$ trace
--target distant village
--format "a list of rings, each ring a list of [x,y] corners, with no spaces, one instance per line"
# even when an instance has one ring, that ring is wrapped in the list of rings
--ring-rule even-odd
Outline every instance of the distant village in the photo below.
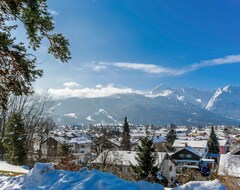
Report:
[[[156,165],[158,168],[158,178],[165,187],[172,187],[192,181],[200,181],[218,179],[227,186],[233,189],[240,187],[240,127],[228,126],[194,126],[190,127],[173,125],[167,126],[144,126],[140,125],[138,126],[129,124],[130,134],[130,150],[125,150],[122,145],[122,141],[123,125],[76,125],[60,126],[49,132],[39,144],[39,136],[34,136],[33,147],[33,155],[39,155],[39,150],[42,160],[50,161],[56,163],[62,158],[59,155],[63,145],[67,145],[70,149],[74,161],[80,165],[99,169],[100,170],[110,172],[120,177],[128,180],[132,180],[132,167],[137,165],[136,155],[138,146],[141,146],[141,139],[147,136],[151,139],[157,155]],[[213,130],[218,140],[218,153],[213,153],[209,151],[209,140]],[[174,132],[175,137],[169,140],[169,133]]]

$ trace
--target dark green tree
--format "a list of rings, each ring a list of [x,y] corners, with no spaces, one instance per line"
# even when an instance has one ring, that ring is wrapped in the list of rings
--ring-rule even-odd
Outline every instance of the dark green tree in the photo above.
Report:
[[[70,53],[68,48],[69,44],[68,40],[60,33],[58,34],[53,33],[54,29],[54,23],[49,11],[46,0],[0,0],[0,77],[0,106],[4,109],[6,109],[7,100],[10,94],[23,95],[31,94],[33,92],[31,83],[36,80],[37,77],[41,77],[43,72],[36,68],[36,57],[29,53],[27,49],[36,51],[39,48],[43,39],[47,39],[49,43],[48,53],[52,54],[55,58],[59,59],[63,62],[67,62],[70,58]],[[17,29],[17,25],[12,23],[22,23],[26,30],[26,34],[29,41],[27,46],[22,42],[16,42],[16,38],[13,31]]]
[[[9,119],[7,123],[5,134],[5,138],[3,140],[3,145],[5,149],[6,153],[6,157],[9,163],[20,165],[25,164],[25,163],[27,156],[27,151],[26,147],[27,145],[26,140],[27,134],[25,129],[24,124],[22,117],[20,113],[13,113],[11,117]]]
[[[65,157],[71,155],[72,154],[71,151],[70,146],[68,144],[64,143],[62,144],[61,144],[59,152],[59,156],[61,157]]]
[[[134,172],[136,176],[137,180],[143,180],[153,182],[158,182],[157,175],[158,169],[156,165],[157,154],[153,145],[152,140],[152,139],[147,136],[142,139],[141,138],[140,144],[142,145],[138,145],[137,148],[137,152],[135,158],[137,161],[137,165],[135,166],[134,167],[131,163]]]
[[[131,145],[130,138],[131,138],[130,134],[130,130],[128,122],[127,117],[125,117],[123,126],[122,139],[121,141],[122,149],[127,151],[130,150],[131,150]]]
[[[209,153],[214,154],[219,154],[219,143],[216,135],[214,129],[213,125],[211,128],[210,138],[209,136],[208,145]]]
[[[172,145],[176,139],[177,137],[176,132],[173,128],[171,129],[170,130],[167,135],[166,138],[167,142],[171,144]]]

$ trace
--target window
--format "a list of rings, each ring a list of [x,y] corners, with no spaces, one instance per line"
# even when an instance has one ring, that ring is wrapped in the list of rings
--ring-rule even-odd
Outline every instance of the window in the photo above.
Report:
[[[192,155],[191,154],[187,154],[186,157],[188,158],[192,158]]]
[[[184,158],[184,154],[180,154],[179,156],[180,158]]]

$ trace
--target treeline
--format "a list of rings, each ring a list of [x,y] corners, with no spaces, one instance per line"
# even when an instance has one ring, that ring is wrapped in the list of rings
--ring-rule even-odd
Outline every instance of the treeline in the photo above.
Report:
[[[49,133],[55,126],[54,121],[49,117],[49,113],[53,104],[51,97],[46,93],[42,93],[41,95],[35,94],[28,96],[10,96],[7,103],[7,107],[0,109],[0,143],[0,154],[1,158],[6,160],[11,163],[16,164],[24,164],[29,161],[33,159],[37,160],[41,159],[41,147],[42,143],[49,134]],[[34,152],[33,144],[38,145],[38,153]]]

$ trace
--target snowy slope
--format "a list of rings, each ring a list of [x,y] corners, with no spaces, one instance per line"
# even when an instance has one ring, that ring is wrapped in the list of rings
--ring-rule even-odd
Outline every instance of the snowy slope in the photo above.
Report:
[[[240,86],[234,85],[229,85],[222,88],[218,88],[211,99],[209,101],[206,107],[206,109],[226,117],[233,119],[240,120],[240,116],[239,118],[240,112]]]
[[[142,181],[136,182],[132,182],[123,180],[109,173],[106,173],[95,170],[89,171],[88,170],[77,172],[73,172],[61,170],[54,170],[51,164],[43,164],[37,163],[33,169],[29,173],[24,176],[18,177],[8,177],[0,176],[0,189],[9,190],[18,190],[22,189],[27,190],[122,190],[164,190],[163,186],[159,184],[154,184]]]
[[[214,181],[195,181],[189,182],[183,185],[172,189],[173,190],[226,190],[228,189],[217,180],[212,180]]]
[[[9,164],[8,163],[4,161],[0,161],[0,171],[16,172],[21,173],[27,173],[30,171],[26,169],[21,166],[17,166]]]

